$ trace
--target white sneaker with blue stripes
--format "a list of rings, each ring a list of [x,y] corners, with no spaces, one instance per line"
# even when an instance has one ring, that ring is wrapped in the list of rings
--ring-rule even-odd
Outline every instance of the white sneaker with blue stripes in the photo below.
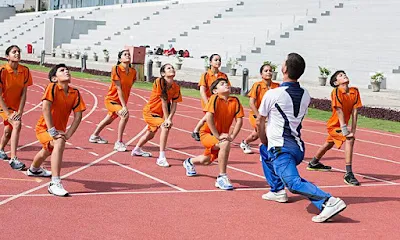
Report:
[[[183,162],[183,166],[186,170],[186,175],[189,176],[195,176],[197,173],[195,169],[195,166],[189,162],[190,158],[188,158]]]
[[[215,187],[220,188],[222,190],[232,190],[233,188],[233,187],[227,175],[222,175],[218,176],[215,183]]]

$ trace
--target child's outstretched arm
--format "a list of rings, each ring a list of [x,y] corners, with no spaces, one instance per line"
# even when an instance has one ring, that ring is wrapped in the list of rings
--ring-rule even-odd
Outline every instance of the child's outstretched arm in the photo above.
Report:
[[[255,104],[256,103],[256,99],[251,97],[250,96],[249,103],[251,109],[257,117],[258,119],[259,117],[259,113],[257,108]]]
[[[117,91],[119,99],[121,103],[122,108],[123,107],[119,112],[120,115],[125,116],[128,112],[128,110],[126,104],[126,100],[124,98],[122,90],[121,83],[120,81],[114,81]]]
[[[177,107],[177,102],[172,102],[170,112],[168,117],[172,122],[172,119],[176,111]]]
[[[200,94],[203,101],[206,106],[208,102],[208,101],[206,93],[206,87],[204,86],[200,86]]]
[[[22,92],[21,97],[19,108],[16,114],[14,115],[13,120],[17,120],[17,121],[21,119],[24,109],[27,95],[27,87],[24,87]]]
[[[80,111],[78,112],[74,112],[74,119],[70,127],[65,135],[66,140],[70,139],[71,137],[74,133],[78,127],[82,119],[82,112]]]
[[[358,110],[356,107],[354,110],[353,108],[352,115],[352,122],[351,133],[355,134],[357,125],[358,117]]]
[[[339,120],[342,132],[342,133],[344,136],[348,136],[350,133],[350,131],[348,129],[344,119],[344,114],[341,108],[339,107],[335,107],[336,112]]]
[[[63,138],[66,142],[65,136],[65,133],[59,133],[55,128],[52,117],[51,112],[52,102],[47,100],[43,100],[42,103],[43,106],[42,107],[43,116],[48,130],[47,131],[53,139]]]
[[[234,140],[240,131],[243,124],[243,119],[241,116],[240,118],[236,118],[236,123],[233,131],[231,135],[230,134],[230,139],[228,140],[232,141]]]

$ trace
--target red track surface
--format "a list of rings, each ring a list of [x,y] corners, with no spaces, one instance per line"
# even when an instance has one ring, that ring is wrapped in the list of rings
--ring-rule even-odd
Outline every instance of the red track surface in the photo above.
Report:
[[[131,157],[130,152],[145,126],[141,116],[142,106],[149,95],[149,91],[134,89],[129,104],[131,118],[128,124],[124,141],[130,143],[129,152],[116,154],[112,149],[116,135],[117,121],[103,131],[102,136],[111,142],[107,145],[90,144],[87,140],[96,125],[105,115],[103,97],[106,92],[107,84],[74,79],[73,84],[79,88],[87,105],[85,117],[64,154],[63,171],[65,187],[73,197],[60,198],[49,195],[46,190],[49,179],[29,178],[22,172],[12,171],[7,162],[0,162],[0,239],[27,239],[33,235],[45,239],[205,239],[209,238],[238,239],[271,239],[275,237],[282,239],[337,239],[341,238],[362,239],[396,239],[399,233],[398,227],[400,203],[400,135],[385,133],[363,129],[358,129],[353,168],[362,184],[362,187],[350,187],[343,183],[344,153],[340,150],[331,150],[323,159],[337,170],[329,173],[311,172],[305,170],[306,164],[299,165],[301,175],[334,195],[343,198],[349,207],[330,223],[316,224],[311,222],[311,217],[319,212],[305,198],[289,193],[290,203],[282,204],[262,200],[260,196],[268,190],[263,176],[258,154],[246,155],[236,146],[231,150],[228,174],[237,190],[228,192],[214,189],[215,176],[218,172],[217,166],[197,167],[199,176],[188,178],[181,162],[189,156],[201,154],[203,149],[200,143],[194,141],[189,134],[202,115],[198,99],[187,98],[179,105],[174,121],[174,127],[169,137],[167,157],[172,166],[166,169],[157,166],[154,161],[158,154],[158,135],[145,148],[153,153],[154,158]],[[44,73],[33,72],[36,86],[30,87],[18,157],[29,166],[33,157],[41,147],[36,141],[34,127],[41,112],[41,107],[36,107],[48,82]],[[305,120],[302,134],[306,144],[306,160],[310,159],[326,138],[324,122]],[[246,118],[242,131],[236,140],[237,144],[250,133],[251,128]],[[45,167],[50,168],[48,161]]]

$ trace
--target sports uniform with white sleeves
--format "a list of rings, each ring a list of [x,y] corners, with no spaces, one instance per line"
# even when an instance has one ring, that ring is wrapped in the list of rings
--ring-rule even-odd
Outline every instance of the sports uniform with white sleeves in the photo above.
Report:
[[[281,190],[286,186],[292,193],[300,194],[308,197],[317,208],[323,210],[323,205],[332,195],[323,191],[313,184],[300,177],[296,166],[301,163],[304,157],[304,143],[301,139],[301,135],[302,121],[307,112],[308,106],[310,102],[310,96],[306,89],[301,88],[299,82],[283,82],[281,87],[269,90],[263,97],[259,110],[261,116],[267,117],[267,131],[268,146],[262,145],[260,151],[264,173],[268,183],[271,187],[271,192],[277,192]]]

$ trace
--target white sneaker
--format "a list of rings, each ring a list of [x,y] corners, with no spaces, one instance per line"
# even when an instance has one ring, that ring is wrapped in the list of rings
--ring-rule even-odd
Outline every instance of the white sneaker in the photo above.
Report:
[[[1,150],[0,151],[0,159],[4,159],[2,160],[6,161],[10,160],[10,156],[9,158],[5,151]]]
[[[331,197],[330,197],[324,205],[323,203],[324,208],[323,209],[319,215],[313,217],[312,220],[314,222],[321,223],[326,221],[333,217],[341,212],[347,207],[344,201],[339,198]]]
[[[89,139],[89,142],[94,143],[103,144],[107,144],[108,142],[108,141],[104,139],[99,136],[91,135]]]
[[[245,154],[251,154],[254,152],[250,149],[252,148],[248,145],[250,144],[248,144],[243,141],[240,143],[241,150],[242,149]]]
[[[127,149],[126,145],[124,143],[117,141],[119,142],[115,142],[114,146],[114,150],[118,151],[119,152],[125,152]]]
[[[283,189],[277,192],[271,192],[271,191],[267,193],[262,195],[262,199],[267,200],[275,201],[277,202],[284,203],[288,201],[288,197],[285,190]]]
[[[148,157],[152,157],[152,154],[150,152],[146,152],[139,148],[138,150],[133,149],[131,152],[131,156],[137,156]]]
[[[186,175],[189,176],[195,176],[197,174],[195,168],[195,166],[194,165],[189,163],[189,159],[191,158],[187,158],[183,163],[183,166],[186,170]]]
[[[233,185],[231,184],[230,180],[227,175],[224,175],[217,177],[215,184],[215,187],[219,188],[223,190],[231,190],[233,189]]]
[[[170,166],[169,163],[168,163],[166,158],[158,158],[156,162],[156,164],[162,167],[168,167]]]
[[[48,188],[48,192],[51,194],[56,195],[54,196],[59,196],[63,197],[64,196],[68,196],[69,194],[63,187],[63,186],[60,181],[57,183],[51,182]]]
[[[45,169],[46,168],[41,167],[38,171],[34,172],[29,168],[28,168],[27,172],[27,176],[38,177],[50,177],[52,174],[52,172]]]

